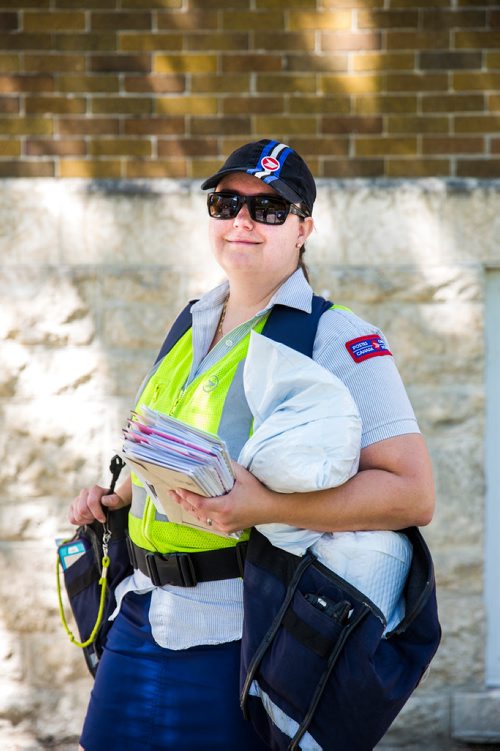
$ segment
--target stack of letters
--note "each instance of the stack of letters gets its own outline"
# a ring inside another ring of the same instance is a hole
[[[219,496],[229,491],[234,483],[234,476],[229,455],[225,444],[219,437],[188,425],[174,418],[144,406],[132,413],[124,431],[124,441],[120,454],[145,485],[154,502],[171,521],[206,528],[204,524],[188,513],[170,497],[169,491],[176,488],[183,488],[205,496]]]

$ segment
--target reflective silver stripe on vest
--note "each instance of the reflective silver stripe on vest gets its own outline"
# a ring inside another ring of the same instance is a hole
[[[146,488],[132,483],[132,502],[130,510],[131,515],[139,519],[143,517],[148,492]],[[155,513],[155,521],[168,522],[168,516],[156,510]]]
[[[147,492],[145,488],[141,486],[138,486],[134,483],[132,483],[132,501],[130,509],[130,514],[137,518],[142,518],[144,512],[147,495]]]
[[[249,439],[253,417],[247,402],[244,390],[243,377],[243,372],[245,360],[241,360],[238,366],[230,386],[226,397],[218,430],[218,435],[226,442],[230,456],[234,459],[237,459],[244,444]]]

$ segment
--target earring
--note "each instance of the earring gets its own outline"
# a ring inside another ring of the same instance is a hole
[[[300,249],[302,247],[302,243],[299,242],[298,244],[297,242],[295,247],[298,249]]]

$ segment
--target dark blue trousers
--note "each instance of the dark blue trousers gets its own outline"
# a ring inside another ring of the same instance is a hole
[[[263,751],[267,749],[258,738],[249,723],[244,720],[239,705],[239,683],[240,641],[175,651],[162,648],[153,641],[148,618],[150,596],[130,593],[124,599],[121,610],[109,633],[106,647],[99,665],[80,741],[86,751]]]

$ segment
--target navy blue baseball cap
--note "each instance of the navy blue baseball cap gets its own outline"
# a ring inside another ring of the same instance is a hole
[[[231,173],[242,172],[255,176],[274,189],[284,198],[292,203],[302,203],[311,215],[316,195],[316,187],[314,179],[306,163],[295,150],[287,145],[274,140],[263,139],[256,142],[252,142],[238,148],[229,156],[219,171],[204,181],[201,187],[204,190],[211,188],[215,188],[223,176]]]

